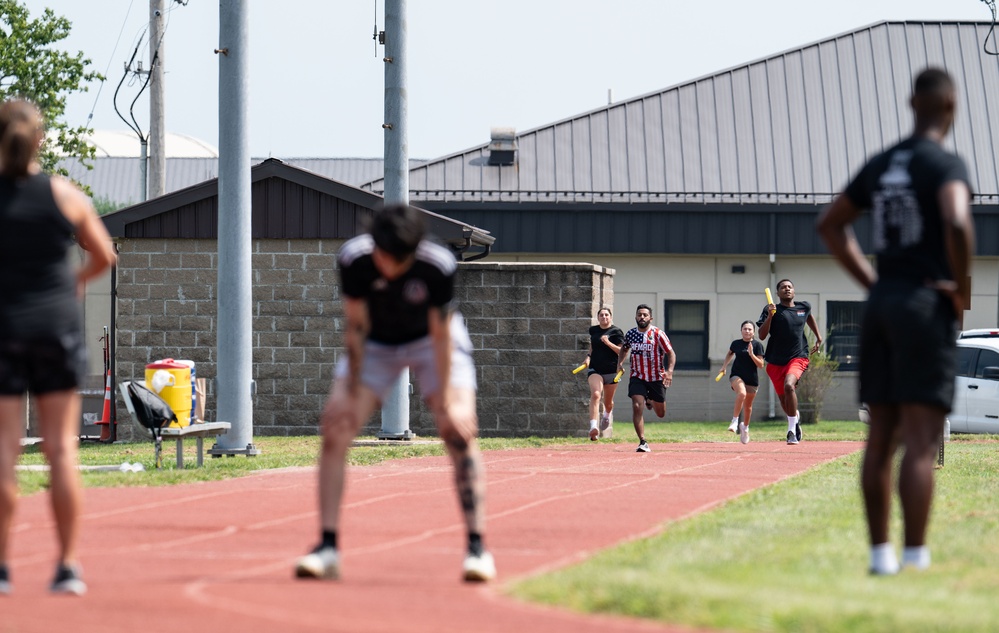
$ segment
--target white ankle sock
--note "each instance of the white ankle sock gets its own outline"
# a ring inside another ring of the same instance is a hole
[[[797,416],[787,416],[788,424],[788,431],[793,433],[796,429],[796,425],[798,420]]]
[[[890,543],[882,543],[871,547],[870,554],[870,572],[877,575],[892,575],[898,572],[899,567],[896,555]]]
[[[733,417],[731,421],[732,424],[737,424],[739,419],[738,417]]]
[[[926,569],[930,566],[931,560],[930,553],[928,547],[924,545],[916,547],[905,547],[903,551],[903,559],[902,564],[907,567],[911,567],[920,570]]]
[[[597,428],[598,424],[596,419],[591,419],[590,422],[590,429]]]

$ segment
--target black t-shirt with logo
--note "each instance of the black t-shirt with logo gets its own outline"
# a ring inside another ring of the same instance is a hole
[[[429,334],[428,321],[428,310],[432,307],[448,309],[453,299],[455,274],[457,269],[455,257],[446,248],[425,240],[417,247],[414,264],[397,279],[388,282],[378,271],[372,259],[374,243],[370,235],[365,234],[346,241],[337,256],[342,290],[347,297],[366,300],[371,328],[367,339],[383,344],[398,345],[425,337]]]
[[[809,358],[808,342],[803,331],[811,311],[810,303],[795,301],[792,307],[786,307],[778,303],[770,326],[766,351],[764,358],[767,363],[778,365],[785,365],[795,358]],[[764,308],[757,323],[758,328],[766,321],[768,309]]]
[[[872,219],[872,245],[876,255],[879,278],[911,281],[921,284],[926,280],[951,280],[952,276],[947,259],[938,193],[943,184],[953,181],[969,182],[967,167],[961,158],[946,151],[937,143],[925,138],[910,137],[869,161],[844,192],[857,207],[870,210]]]
[[[739,339],[732,342],[730,346],[730,350],[734,355],[731,371],[731,375],[741,378],[746,385],[753,386],[759,386],[758,372],[758,368],[749,355],[747,350],[750,342]],[[754,338],[751,342],[754,354],[758,357],[764,355],[764,349],[762,344]]]
[[[600,339],[606,334],[612,344],[621,345],[624,341],[624,332],[614,324],[605,330],[598,325],[594,325],[589,328],[592,349],[590,361],[590,368],[601,374],[607,374],[616,373],[618,364],[618,355]]]

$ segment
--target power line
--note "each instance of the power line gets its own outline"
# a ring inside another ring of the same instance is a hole
[[[990,55],[999,56],[999,51],[995,44],[995,33],[994,33],[997,21],[997,9],[995,0],[980,0],[988,6],[992,16],[992,23],[983,43],[983,49],[985,53]],[[988,41],[991,36],[993,40],[993,50],[988,50]]]
[[[134,0],[131,0],[121,27],[119,34],[105,70],[104,76],[106,77],[109,71],[119,44],[131,10]],[[100,83],[95,98],[93,105],[90,112],[87,117],[85,127],[89,128],[106,79],[102,79]]]

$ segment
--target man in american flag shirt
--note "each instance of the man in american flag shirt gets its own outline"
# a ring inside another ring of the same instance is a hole
[[[636,452],[651,452],[644,435],[644,412],[646,408],[653,409],[659,418],[663,418],[666,412],[665,397],[665,390],[671,385],[676,358],[668,337],[664,331],[652,325],[652,310],[647,304],[640,304],[636,310],[636,327],[627,332],[624,343],[619,354],[619,364],[623,364],[624,359],[630,351],[630,377],[628,394],[632,401],[633,423],[640,442]]]

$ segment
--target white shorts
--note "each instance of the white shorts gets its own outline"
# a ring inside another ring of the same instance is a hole
[[[425,399],[440,391],[432,340],[428,336],[417,340],[399,345],[390,345],[369,341],[365,342],[360,376],[361,384],[373,391],[380,400],[384,401],[403,369],[409,367]],[[450,329],[452,344],[450,379],[450,386],[475,390],[477,386],[474,365],[471,355],[472,345],[461,314],[456,312],[452,316]],[[338,362],[335,374],[336,379],[346,378],[349,373],[349,359],[345,353]]]

